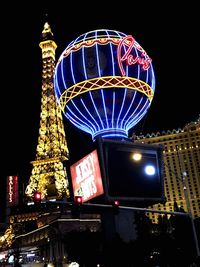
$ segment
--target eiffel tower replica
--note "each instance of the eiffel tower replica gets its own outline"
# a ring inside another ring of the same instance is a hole
[[[42,60],[43,64],[42,71],[42,90],[41,105],[40,124],[38,142],[36,150],[36,157],[32,164],[32,171],[25,192],[27,200],[33,201],[35,192],[40,192],[44,201],[38,205],[28,205],[24,202],[22,206],[17,207],[13,206],[10,213],[9,218],[10,223],[4,234],[0,238],[0,251],[11,249],[18,254],[23,250],[27,253],[26,248],[36,249],[36,252],[40,258],[41,264],[44,257],[50,262],[60,262],[67,254],[67,249],[64,244],[71,242],[70,233],[82,231],[84,229],[90,229],[90,233],[101,230],[101,223],[100,214],[87,211],[82,214],[73,209],[73,204],[69,201],[63,201],[71,197],[69,191],[69,183],[64,164],[65,161],[69,160],[68,151],[61,111],[57,102],[54,91],[53,78],[55,67],[55,51],[57,47],[49,24],[46,21],[42,34],[42,40],[39,44],[42,51]],[[56,198],[59,201],[47,201],[52,198]]]
[[[41,194],[41,198],[45,199],[51,196],[57,199],[61,199],[66,196],[69,197],[69,187],[67,175],[63,162],[68,160],[68,149],[65,134],[61,110],[56,100],[54,91],[53,78],[55,66],[55,51],[57,46],[54,40],[54,36],[47,21],[42,32],[42,40],[39,44],[42,51],[42,86],[41,105],[40,124],[38,142],[36,152],[36,159],[30,163],[32,163],[32,172],[27,186],[25,192],[27,199],[33,199],[34,193],[39,191]]]
[[[68,151],[61,111],[57,103],[55,96],[53,82],[53,77],[55,66],[55,51],[57,46],[54,40],[54,36],[48,23],[46,21],[42,34],[42,40],[39,44],[42,51],[42,83],[40,124],[38,142],[36,152],[36,159],[31,162],[33,167],[29,182],[26,188],[25,193],[28,200],[33,200],[34,194],[36,192],[40,192],[44,200],[49,197],[49,191],[54,198],[61,199],[69,196],[69,187],[67,175],[63,162],[68,160]],[[14,210],[9,217],[9,224],[4,234],[0,238],[0,250],[9,248],[14,244],[15,238],[19,234],[18,225],[27,221],[27,222],[36,221],[41,211],[36,211],[31,210],[28,212],[23,205],[21,212],[16,214]]]

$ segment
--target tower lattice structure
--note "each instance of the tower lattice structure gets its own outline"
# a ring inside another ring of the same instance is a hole
[[[69,195],[68,180],[64,163],[68,158],[68,149],[65,134],[62,113],[56,100],[54,91],[53,78],[55,66],[55,53],[57,46],[54,40],[54,37],[50,26],[46,21],[42,34],[42,40],[39,44],[42,51],[42,82],[41,105],[40,124],[38,142],[36,150],[36,157],[34,161],[32,161],[32,170],[28,185],[27,186],[25,192],[26,196],[31,199],[36,191],[42,193],[42,199],[49,197],[49,192],[53,192],[57,199],[61,199],[64,195]]]

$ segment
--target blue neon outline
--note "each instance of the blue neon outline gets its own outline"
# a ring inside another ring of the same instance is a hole
[[[126,125],[125,126],[126,129],[129,129],[134,126],[131,126],[134,121],[135,124],[133,125],[135,125],[137,121],[137,117],[141,115],[143,116],[145,115],[144,110],[146,110],[146,105],[147,105],[149,101],[148,98],[144,104],[143,104],[141,109],[136,116],[134,116],[134,120],[135,121],[131,120],[132,115],[129,120],[128,118]],[[134,111],[134,113],[135,113],[141,104],[142,100],[143,102],[144,97],[142,95],[142,98],[141,98],[139,103],[137,107]],[[133,115],[135,114],[131,114]]]
[[[114,77],[115,75],[115,67],[113,66],[115,66],[114,62],[114,58],[113,53],[114,55],[113,48],[113,44],[111,43],[109,43],[110,48],[111,52],[111,56],[112,66],[112,72]],[[110,35],[107,30],[106,32],[108,36],[109,38],[110,36]]]
[[[82,117],[87,121],[88,121],[88,122],[92,128],[93,127],[94,127],[94,131],[96,131],[96,128],[92,122],[86,117],[85,116],[79,109],[73,100],[71,100],[71,102]]]
[[[78,117],[77,116],[70,108],[67,104],[66,109],[70,112],[67,112],[65,113],[72,117],[75,122],[76,120],[76,123],[80,124],[81,121],[82,123],[82,125],[86,125],[85,128],[91,129],[90,133],[91,131],[93,134],[93,129],[84,121],[82,120]],[[71,116],[70,114],[71,112]],[[77,121],[76,119],[77,117]]]
[[[81,101],[85,109],[88,113],[92,119],[93,119],[96,124],[98,128],[97,132],[100,128],[99,125],[95,119],[89,111],[82,98],[81,97]],[[95,126],[95,128],[96,128],[96,127]]]
[[[122,123],[126,124],[125,123],[125,119],[131,108],[134,102],[137,92],[138,91],[134,91],[134,96],[133,94],[132,99],[128,109],[127,110],[121,122],[121,126],[119,127],[124,128],[125,128],[124,124],[122,127]]]
[[[69,121],[75,126],[83,131],[88,133],[92,135],[95,134],[91,132],[93,131],[89,131],[88,128],[89,127],[83,127],[83,125],[78,122],[72,117],[71,116],[69,113],[64,113],[64,114]]]
[[[121,130],[127,133],[129,129],[139,121],[146,113],[150,104],[148,98],[141,108],[141,104],[145,97],[141,97],[139,103],[130,116],[128,116],[131,109],[132,103],[134,102],[138,92],[135,91],[132,97],[131,103],[126,112],[127,104],[125,107],[128,92],[128,88],[124,87],[123,98],[120,108],[115,104],[117,97],[115,96],[120,96],[113,85],[110,95],[113,101],[109,107],[112,107],[111,112],[107,113],[106,100],[106,92],[104,88],[101,88],[99,94],[101,94],[100,100],[102,101],[103,105],[102,109],[100,111],[97,106],[92,92],[89,90],[89,95],[92,102],[94,108],[94,112],[97,114],[95,119],[82,98],[80,100],[85,110],[85,114],[82,114],[78,106],[78,102],[76,106],[76,102],[72,101],[72,103],[75,108],[81,116],[78,118],[72,110],[66,105],[68,112],[66,112],[65,116],[70,118],[73,124],[81,129],[91,134],[91,129],[92,127],[92,132],[96,132],[96,136],[104,130],[107,132],[110,130],[119,131]],[[115,37],[115,33],[118,37],[127,36],[126,34],[117,31],[103,30],[99,30],[91,31],[85,34],[83,34],[70,43],[67,47],[63,52],[60,58],[62,62],[58,62],[57,67],[59,67],[61,71],[60,81],[57,74],[58,69],[55,74],[54,85],[56,93],[56,98],[60,99],[61,93],[59,83],[63,84],[66,90],[67,88],[67,81],[65,76],[64,67],[64,54],[69,47],[81,41],[81,39],[86,40],[90,38],[98,38],[97,34],[100,31],[106,31],[101,34],[110,37]],[[74,84],[76,84],[76,65],[74,64],[74,60],[73,51],[69,54],[70,60],[71,76]],[[146,76],[146,83],[148,84],[149,77],[151,78],[149,71],[153,72],[152,73],[152,79],[150,79],[151,88],[155,91],[155,77],[153,67],[151,62],[150,65],[151,69],[152,70],[147,70]],[[112,72],[115,76],[116,68],[114,58],[114,45],[109,42],[110,50],[110,54],[112,65]],[[88,79],[87,74],[85,59],[85,52],[87,48],[85,46],[81,49],[82,55],[83,68],[85,79]],[[101,77],[100,61],[98,48],[99,44],[95,44],[96,53],[96,57],[99,77]],[[138,79],[140,79],[141,71],[141,66],[137,65],[137,75],[135,69],[135,73]],[[130,71],[130,66],[126,65],[125,70],[126,76]],[[135,54],[138,56],[139,51],[134,47]],[[140,107],[140,110],[134,118],[134,115]],[[94,32],[94,36],[86,36]],[[148,54],[144,55],[145,59],[149,57],[146,55]],[[103,109],[104,111],[104,116],[102,121]],[[123,44],[123,49],[127,49],[126,48]],[[112,136],[118,136],[116,133]],[[81,126],[80,121],[84,124]],[[85,100],[89,102],[89,98]],[[80,117],[84,118],[84,122]],[[89,117],[87,120],[87,113]],[[100,120],[98,122],[97,116]],[[110,137],[112,135],[106,134]],[[120,133],[119,136],[123,136]],[[125,121],[127,117],[129,118]],[[124,114],[122,113],[127,112]],[[107,126],[106,128],[105,123]]]
[[[118,117],[116,121],[116,125],[118,129],[119,128],[118,123],[119,125],[119,119],[121,122],[120,118],[122,111],[124,107],[124,105],[126,98],[127,92],[127,88],[124,88],[124,92],[123,99],[121,106],[120,111],[118,115]]]
[[[116,95],[115,90],[117,89],[113,88],[112,91],[113,89],[112,96],[112,103],[113,101],[112,110],[111,123],[111,127],[114,128],[114,119],[115,115],[114,117],[115,113],[115,97]],[[111,54],[112,69],[112,73],[115,77],[115,65],[113,48],[113,44],[109,43]],[[110,38],[110,33],[109,35],[108,31],[106,31],[107,34]]]
[[[66,81],[65,83],[64,72],[63,74],[64,70],[64,66],[63,68],[64,60],[62,60],[60,65],[61,71],[61,76],[62,74],[61,78],[62,76],[62,82],[64,86],[65,90],[67,88]]]
[[[58,94],[59,96],[59,98],[57,98],[59,103],[60,103],[60,99],[61,93],[59,89],[58,80],[58,76],[57,73],[54,77],[54,88],[56,97]]]
[[[100,122],[101,122],[102,127],[104,130],[104,126],[98,111],[94,102],[93,97],[91,93],[91,91],[89,91],[89,94],[93,105],[98,117],[99,117]]]
[[[96,58],[98,70],[98,74],[100,78],[101,77],[100,64],[99,52],[98,48],[98,44],[96,42],[95,46],[96,54]],[[105,104],[104,93],[103,94],[103,89],[100,89],[101,93],[102,100],[104,111],[105,116],[106,120],[107,127],[109,127],[108,123],[107,112]],[[97,30],[95,33],[95,37],[97,38]]]
[[[74,77],[73,63],[73,53],[70,53],[69,58],[70,56],[70,66],[72,78],[74,84],[76,84],[75,75]]]
[[[114,87],[113,91],[113,95],[112,93],[113,99],[112,97],[113,103],[113,107],[112,118],[112,122],[111,125],[112,123],[112,128],[114,128],[114,121],[115,115],[114,117],[115,107],[115,99],[116,95],[115,90],[116,90]]]
[[[86,70],[85,55],[85,51],[86,47],[83,47],[81,55],[82,57],[83,67],[85,79],[87,80],[88,78]],[[85,37],[82,39],[85,40],[86,36],[85,34]]]
[[[140,100],[137,106],[134,110],[132,114],[131,114],[124,124],[124,128],[127,129],[127,125],[129,122],[129,120],[133,121],[131,120],[135,119],[134,115],[140,106],[141,103],[143,99],[143,95],[140,99]]]

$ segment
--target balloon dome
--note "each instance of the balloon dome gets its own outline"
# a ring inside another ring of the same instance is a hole
[[[115,30],[102,29],[88,32],[81,35],[71,42],[62,53],[55,67],[54,82],[55,93],[60,106],[67,119],[78,128],[90,134],[94,140],[99,136],[106,138],[128,138],[128,131],[141,120],[146,113],[151,104],[154,95],[155,87],[155,77],[151,59],[146,52],[132,36]]]

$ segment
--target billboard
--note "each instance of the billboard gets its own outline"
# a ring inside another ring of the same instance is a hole
[[[101,195],[104,193],[101,174],[99,162],[98,157],[97,151],[96,149],[81,159],[77,162],[70,166],[71,179],[72,183],[73,191],[74,196],[82,196],[83,198],[83,202],[85,202],[96,197]]]
[[[164,191],[163,162],[162,145],[142,144],[126,141],[122,141],[107,139],[99,139],[98,144],[99,157],[103,180],[104,185],[105,201],[110,202],[117,200],[122,204],[133,204],[136,206],[146,206],[165,201]]]

